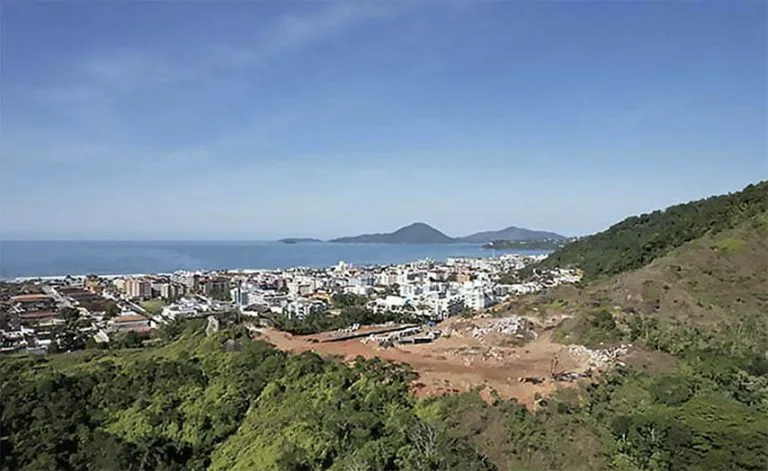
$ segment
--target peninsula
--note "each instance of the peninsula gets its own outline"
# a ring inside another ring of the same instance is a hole
[[[322,240],[314,238],[282,238],[284,239],[279,239],[278,242],[279,242],[287,244],[306,243],[318,243],[323,242]]]
[[[538,240],[494,240],[487,243],[483,244],[483,248],[501,250],[556,250],[566,245],[570,241],[567,239],[542,239]]]

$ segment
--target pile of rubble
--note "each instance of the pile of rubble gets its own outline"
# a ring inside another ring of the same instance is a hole
[[[582,345],[569,345],[567,348],[568,353],[575,358],[582,358],[587,359],[589,366],[598,368],[614,364],[622,357],[626,355],[631,345],[620,345],[616,347],[596,350],[590,349]]]
[[[473,327],[471,334],[473,338],[480,339],[489,334],[495,333],[509,335],[522,335],[529,330],[529,321],[522,317],[515,315],[512,316],[498,319],[483,327]]]
[[[502,350],[495,348],[490,348],[486,353],[482,355],[481,359],[484,361],[488,361],[492,360],[499,361],[503,361],[509,358],[509,357],[513,355]]]

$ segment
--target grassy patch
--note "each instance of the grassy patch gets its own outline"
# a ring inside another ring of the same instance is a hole
[[[145,310],[151,314],[157,314],[161,313],[163,308],[169,304],[161,299],[154,299],[147,301],[141,302],[140,304]]]
[[[743,240],[729,237],[725,237],[717,240],[714,245],[714,249],[718,252],[725,253],[729,253],[737,251],[741,249],[745,246],[745,242]]]
[[[756,222],[758,227],[762,226],[763,228],[768,227],[768,212],[761,214],[756,217]]]
[[[622,339],[622,334],[617,325],[611,312],[602,308],[591,313],[585,318],[581,319],[576,329],[578,336],[583,344],[587,346],[594,347],[606,344],[616,343]]]

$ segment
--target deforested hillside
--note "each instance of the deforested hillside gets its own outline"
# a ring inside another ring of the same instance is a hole
[[[708,235],[716,234],[735,227],[743,222],[768,211],[768,180],[748,186],[742,191],[677,205],[647,214],[630,217],[604,231],[572,243],[556,251],[541,263],[540,267],[580,266],[588,280],[617,274],[642,267],[689,241]]]

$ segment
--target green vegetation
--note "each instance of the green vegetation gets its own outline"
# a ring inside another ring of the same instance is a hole
[[[613,316],[608,310],[601,309],[578,318],[577,326],[574,328],[574,332],[578,337],[581,343],[589,347],[598,347],[604,344],[614,344],[622,339],[622,335]]]
[[[277,326],[282,330],[294,334],[303,335],[346,328],[353,324],[367,325],[384,323],[388,322],[409,323],[419,321],[409,312],[395,313],[389,312],[373,313],[375,312],[359,307],[349,307],[341,310],[341,314],[333,316],[326,313],[317,313],[311,314],[301,319],[280,316],[275,319]]]
[[[167,302],[161,299],[152,299],[139,303],[141,307],[145,309],[149,313],[155,315],[160,314],[165,306],[169,305]]]
[[[551,255],[536,267],[543,268],[577,266],[584,270],[585,278],[589,280],[621,273],[639,268],[692,240],[727,230],[768,211],[768,180],[747,187],[742,191],[670,207],[665,210],[628,218],[602,232],[571,243]]]
[[[499,284],[515,284],[520,282],[521,280],[520,276],[516,272],[506,273],[502,274],[498,281]]]
[[[276,469],[447,469],[448,463],[461,463],[461,469],[488,469],[467,445],[454,450],[455,441],[444,436],[417,415],[419,410],[407,387],[412,375],[407,367],[379,361],[360,360],[349,366],[311,354],[289,356],[264,343],[248,339],[243,329],[236,327],[207,338],[198,332],[199,322],[184,330],[177,341],[163,348],[70,354],[46,357],[21,356],[3,357],[0,366],[3,382],[0,388],[1,448],[1,469],[109,469],[131,470]]]
[[[768,352],[768,269],[768,224],[761,223],[761,216],[757,216],[732,229],[690,242],[640,269],[614,277],[593,282],[581,287],[561,286],[546,293],[521,299],[512,308],[518,312],[529,312],[537,308],[539,315],[568,314],[574,317],[560,326],[560,338],[566,341],[591,345],[624,341],[644,344],[648,348],[678,355],[714,348],[740,357]],[[596,311],[601,311],[601,321],[594,318]]]
[[[561,390],[532,413],[514,401],[484,401],[477,392],[416,400],[408,390],[414,376],[407,366],[360,358],[349,364],[307,353],[292,356],[248,337],[244,328],[235,324],[208,338],[203,333],[204,319],[168,325],[157,333],[166,346],[118,350],[89,350],[43,357],[17,354],[0,358],[0,470],[373,470],[618,470],[622,471],[733,470],[768,470],[768,211],[765,207],[765,182],[739,193],[669,209],[682,223],[663,213],[636,218],[610,242],[599,238],[567,256],[589,265],[591,282],[523,298],[512,307],[515,312],[572,315],[556,332],[565,340],[595,345],[629,341],[637,347],[623,366],[577,388]],[[283,329],[303,333],[391,319],[364,310],[350,297],[338,317],[316,315],[301,321],[279,320]],[[647,249],[648,227],[662,229],[650,238],[659,243]],[[77,313],[65,312],[69,324],[76,325]]]
[[[580,470],[603,469],[640,470],[761,470],[768,464],[768,361],[745,362],[720,354],[686,357],[675,367],[660,376],[624,368],[581,390],[563,390],[533,414],[513,401],[484,402],[476,392],[416,400],[407,388],[414,376],[406,366],[358,358],[351,366],[313,354],[287,355],[260,341],[251,341],[238,325],[207,338],[200,332],[204,325],[196,320],[174,331],[178,339],[163,347],[132,350],[89,351],[44,357],[11,356],[0,359],[1,469],[48,470],[58,469],[155,470],[357,470]]]
[[[741,249],[745,246],[744,241],[738,239],[732,238],[723,238],[715,242],[715,249],[719,251],[724,253],[736,251]]]
[[[748,187],[744,192],[671,208],[667,212],[630,219],[597,236],[569,246],[550,257],[545,264],[557,265],[568,259],[589,272],[588,284],[563,286],[513,302],[510,310],[545,316],[567,314],[573,316],[559,327],[556,333],[561,340],[595,346],[631,341],[641,351],[628,370],[617,372],[581,392],[586,398],[558,404],[558,411],[581,416],[582,430],[590,423],[606,447],[602,449],[610,469],[644,470],[711,469],[768,469],[768,316],[768,209],[766,205],[768,186],[764,183]],[[650,227],[656,230],[653,240],[664,241],[651,250],[644,240]]]
[[[334,307],[337,308],[360,307],[365,305],[369,300],[366,296],[358,295],[350,293],[338,293],[333,295],[331,299]]]

